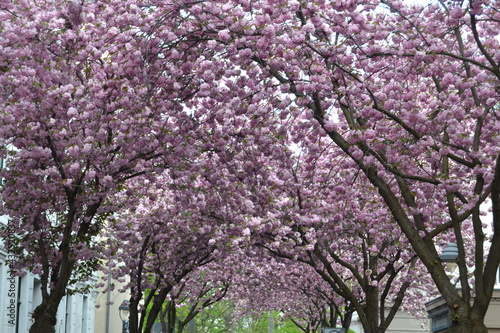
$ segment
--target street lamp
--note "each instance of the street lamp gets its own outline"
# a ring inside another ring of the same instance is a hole
[[[446,264],[446,268],[449,270],[450,276],[456,268],[458,264],[457,265],[458,257],[458,247],[456,243],[449,243],[445,249],[443,251],[439,257],[440,260]]]
[[[130,307],[130,303],[128,300],[124,300],[120,306],[119,307],[119,314],[120,318],[122,321],[122,333],[127,333],[129,332],[128,328],[129,322]]]

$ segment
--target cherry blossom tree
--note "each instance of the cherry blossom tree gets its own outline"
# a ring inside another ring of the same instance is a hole
[[[223,265],[229,281],[233,275],[231,266],[250,233],[244,222],[251,216],[262,214],[266,206],[257,204],[268,200],[267,182],[262,179],[262,174],[254,165],[267,158],[256,145],[242,144],[238,135],[234,140],[225,138],[224,149],[210,149],[213,139],[216,145],[222,139],[215,135],[201,144],[207,150],[196,159],[190,159],[183,169],[171,169],[152,180],[141,178],[128,182],[126,191],[117,195],[116,202],[120,202],[121,209],[107,219],[109,227],[108,238],[108,263],[115,278],[129,277],[127,287],[131,292],[130,332],[149,332],[166,302],[172,305],[175,300],[173,296],[184,284],[188,284],[187,291],[199,294],[190,279],[192,274],[208,271],[205,266],[219,267],[219,271],[207,275],[207,282],[213,274],[221,274]],[[192,317],[200,310],[193,308]],[[256,127],[254,134],[258,134],[258,129],[267,127]],[[249,132],[244,138],[251,139]],[[172,307],[170,314],[176,313]]]
[[[9,228],[17,233],[7,247],[18,256],[12,270],[28,269],[41,277],[43,301],[34,314],[33,332],[52,332],[57,308],[70,282],[86,277],[94,268],[100,245],[97,238],[105,218],[125,207],[131,212],[139,197],[153,201],[155,192],[137,196],[132,180],[140,178],[150,189],[163,184],[154,176],[167,170],[167,179],[187,181],[191,177],[216,193],[226,216],[202,213],[205,207],[199,192],[193,198],[204,208],[193,207],[183,192],[173,215],[156,217],[123,231],[123,237],[136,232],[142,242],[134,244],[139,260],[161,243],[149,242],[168,233],[170,229],[155,230],[155,221],[165,223],[173,216],[190,225],[226,225],[201,248],[208,254],[218,242],[237,246],[254,234],[261,239],[261,245],[280,256],[308,262],[338,294],[362,293],[368,302],[395,290],[393,305],[400,304],[411,280],[403,279],[391,286],[394,273],[401,274],[414,264],[413,252],[420,260],[452,311],[452,332],[486,332],[483,320],[491,298],[500,258],[500,180],[498,89],[500,76],[498,43],[499,25],[498,3],[489,0],[449,1],[421,6],[394,0],[345,0],[332,2],[287,0],[170,2],[111,0],[97,3],[59,0],[49,4],[20,0],[0,3],[1,158],[9,155],[7,169],[2,172],[2,214],[10,215]],[[447,241],[456,241],[459,251],[460,293],[449,280],[437,256]],[[322,232],[346,233],[345,251],[335,248]],[[294,170],[294,145],[307,147],[308,158]],[[339,271],[352,273],[358,289],[341,285]],[[332,173],[338,170],[326,160],[347,167],[340,175],[352,189],[338,184]],[[489,201],[492,207],[492,224],[485,220],[481,207]],[[324,136],[335,149],[321,160]],[[205,261],[203,252],[185,252],[196,256],[194,268]],[[358,257],[348,259],[342,256],[355,248],[363,250]],[[383,330],[388,318],[375,322],[369,330]],[[356,308],[361,317],[369,312],[359,304]],[[193,224],[182,211],[196,214]],[[411,245],[412,253],[393,244]],[[362,275],[352,263],[363,264]],[[468,278],[472,266],[474,285]],[[388,236],[375,237],[371,230]],[[159,267],[159,260],[149,267]]]
[[[303,113],[313,134],[319,128],[349,157],[377,190],[394,222],[403,233],[424,265],[452,311],[452,332],[487,332],[483,321],[491,296],[500,259],[499,225],[500,175],[497,104],[499,71],[498,58],[498,7],[496,2],[471,0],[466,3],[450,1],[422,6],[407,4],[401,1],[339,1],[334,3],[321,1],[234,1],[221,3],[201,2],[189,9],[206,36],[225,48],[227,59],[245,71],[238,80],[254,91],[267,91],[267,99],[286,120],[288,114]],[[461,291],[457,291],[448,278],[438,258],[444,233],[458,243]],[[481,207],[489,198],[493,208],[492,224],[485,221]],[[469,267],[474,267],[474,285],[468,279]],[[469,234],[473,240],[472,251],[467,248]],[[294,141],[303,141],[304,137],[299,135]]]
[[[268,190],[256,191],[253,200],[238,194],[239,184],[245,175],[256,173],[267,158],[284,155],[280,149],[262,151],[258,158],[253,159],[250,147],[270,145],[272,122],[243,116],[247,107],[262,100],[258,93],[237,89],[241,85],[233,80],[220,79],[238,75],[238,70],[219,65],[226,61],[217,55],[223,50],[195,36],[199,27],[187,18],[185,10],[190,4],[181,2],[167,3],[132,1],[79,2],[63,0],[49,3],[30,1],[1,2],[0,7],[1,50],[0,55],[1,117],[1,157],[8,155],[8,167],[1,175],[5,180],[2,190],[2,213],[10,216],[8,230],[15,230],[16,236],[8,245],[9,251],[18,256],[11,268],[19,272],[27,269],[40,276],[42,288],[42,304],[34,311],[31,332],[53,332],[57,308],[69,285],[90,275],[109,248],[100,241],[100,232],[107,217],[133,209],[141,195],[152,201],[155,193],[131,193],[135,179],[154,188],[163,185],[154,178],[165,171],[170,179],[187,179],[191,176],[207,183],[228,186],[217,196],[223,207],[226,201],[249,210],[261,209],[256,203],[266,201]],[[174,270],[175,279],[155,279],[161,283],[148,289],[160,288],[161,294],[152,300],[160,305],[174,284],[196,267],[212,260],[210,254],[216,251],[212,242],[230,236],[237,242],[243,230],[240,226],[241,217],[233,213],[230,220],[223,220],[217,215],[199,215],[201,207],[194,207],[184,193],[175,214],[179,221],[188,221],[189,217],[180,213],[194,211],[196,227],[234,223],[210,238],[203,238],[203,229],[189,236],[189,223],[186,224],[184,245],[191,267]],[[170,250],[155,239],[169,234],[169,229],[161,229],[164,234],[158,235],[154,223],[168,223],[169,216],[156,216],[153,220],[130,228],[141,236],[136,259],[140,260],[148,250],[164,255]],[[261,189],[264,182],[261,174],[248,186]],[[256,112],[271,112],[272,105],[261,105]],[[229,174],[214,172],[225,164]],[[205,199],[198,192],[196,204],[202,205]],[[196,162],[202,152],[207,156],[204,163]],[[195,240],[200,241],[200,248],[190,251]],[[140,291],[132,301],[133,309],[140,299]]]
[[[351,161],[340,156],[337,148],[321,137],[316,142],[310,141],[297,154],[293,168],[289,170],[289,179],[283,189],[283,195],[274,200],[281,202],[267,219],[274,222],[270,228],[268,224],[256,225],[253,230],[257,245],[280,257],[306,264],[331,287],[330,293],[344,299],[335,303],[347,303],[355,309],[366,332],[385,332],[399,308],[413,311],[417,308],[423,309],[422,291],[430,294],[433,288],[423,286],[430,282],[405,238],[398,229],[393,227],[394,222],[389,210],[385,208],[373,187]]]
[[[169,333],[177,332],[182,333],[187,326],[194,322],[195,317],[202,311],[210,307],[217,302],[223,300],[231,284],[230,278],[226,278],[223,274],[227,271],[226,267],[227,263],[214,261],[206,265],[199,267],[189,274],[174,287],[167,297],[167,300],[159,314],[159,318],[164,332]]]
[[[296,261],[288,260],[273,256],[267,251],[263,253],[261,248],[248,251],[245,257],[245,263],[230,289],[228,296],[233,298],[237,309],[236,316],[242,317],[276,311],[281,317],[280,322],[291,320],[302,332],[315,332],[324,327],[336,327],[340,325],[345,328],[349,328],[354,308],[345,303],[345,299],[333,292],[331,287],[308,265]]]
[[[9,237],[8,250],[17,256],[10,269],[20,272],[26,268],[41,278],[42,303],[34,310],[31,332],[53,332],[59,303],[70,284],[88,277],[96,267],[100,255],[98,237],[104,218],[119,208],[118,202],[109,201],[109,196],[124,189],[124,184],[135,177],[152,175],[167,168],[175,168],[194,153],[189,137],[196,125],[182,105],[200,88],[192,82],[188,51],[179,56],[182,46],[174,48],[176,37],[167,33],[166,22],[175,26],[180,22],[167,19],[170,12],[174,18],[179,18],[175,11],[156,13],[134,1],[76,2],[63,1],[48,2],[28,1],[1,1],[0,6],[0,101],[2,108],[0,115],[1,157],[7,157],[7,167],[1,175],[5,180],[2,187],[2,213],[10,216],[8,230],[15,230],[15,237]],[[161,31],[155,29],[160,21],[165,23]]]
[[[149,195],[143,198],[138,204],[132,205],[128,201],[127,206],[132,207],[110,218],[111,228],[110,237],[110,263],[114,266],[112,271],[116,278],[128,276],[129,282],[126,288],[131,290],[130,309],[130,332],[149,332],[162,311],[165,303],[174,304],[177,297],[173,297],[193,272],[214,260],[221,253],[217,248],[217,237],[224,239],[226,226],[223,218],[216,219],[224,213],[211,217],[212,210],[205,211],[202,207],[206,205],[211,208],[212,201],[218,201],[217,197],[206,197],[201,188],[188,186],[177,179],[174,184],[182,189],[175,191],[156,189],[157,185],[138,181],[137,190],[129,186],[128,193],[134,193],[131,200],[140,190]],[[148,188],[154,187],[155,191]]]

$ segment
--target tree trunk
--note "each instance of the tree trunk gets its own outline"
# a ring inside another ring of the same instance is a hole
[[[37,306],[32,315],[34,322],[30,328],[29,333],[55,333],[55,327],[57,323],[57,313],[60,302],[63,296],[58,297],[58,296],[51,293],[47,299],[43,300],[41,304]]]
[[[459,322],[455,322],[448,328],[446,332],[449,333],[488,333],[488,330],[484,324],[483,320],[474,320],[470,318],[465,318]]]
[[[74,267],[74,263],[68,259],[67,251],[63,250],[67,247],[62,245],[63,258],[60,264],[52,269],[55,271],[52,275],[50,281],[54,286],[49,293],[47,275],[42,274],[41,278],[42,300],[41,304],[37,306],[32,315],[33,321],[29,331],[31,333],[54,333],[57,322],[57,314],[60,303],[62,299],[66,294],[69,281]],[[49,270],[45,268],[47,272]]]
[[[233,316],[234,304],[231,302],[227,310],[223,315],[224,322],[225,328],[225,332],[230,333],[234,332],[233,331]]]
[[[452,309],[451,317],[452,321],[452,325],[447,329],[447,333],[489,333],[484,323],[484,315],[480,315],[471,308],[460,306],[455,309]]]
[[[168,302],[167,307],[167,314],[168,318],[167,325],[167,329],[166,333],[174,333],[177,319],[176,316],[177,313],[176,304],[174,300],[172,300]]]
[[[130,299],[130,303],[129,328],[129,332],[132,333],[138,333],[140,324],[138,307],[139,305],[139,299],[133,296],[132,295]]]
[[[167,322],[166,317],[168,316],[168,312],[169,308],[168,305],[160,311],[160,316],[159,314],[161,326],[162,332],[167,332]]]
[[[351,325],[353,313],[352,311],[347,311],[345,314],[343,319],[341,319],[342,325],[343,328],[348,332]]]
[[[166,297],[172,288],[172,286],[168,286],[161,289],[158,293],[154,295],[152,304],[149,310],[147,319],[145,323],[144,332],[146,333],[150,333],[157,318],[163,307]],[[166,324],[170,325],[169,323]]]

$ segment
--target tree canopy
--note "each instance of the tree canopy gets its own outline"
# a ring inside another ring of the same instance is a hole
[[[167,1],[143,0],[53,1],[14,0],[0,2],[0,155],[7,160],[1,191],[1,213],[11,217],[1,233],[16,231],[5,246],[17,257],[10,267],[20,274],[27,269],[41,277],[42,304],[34,311],[31,332],[53,332],[58,304],[72,282],[87,278],[103,259],[118,262],[117,276],[129,276],[133,308],[139,311],[142,297],[150,297],[158,314],[169,294],[190,275],[213,262],[227,262],[229,275],[238,274],[228,256],[244,254],[258,261],[268,257],[307,268],[314,285],[329,286],[326,301],[341,298],[355,308],[366,332],[384,332],[399,306],[426,286],[435,285],[452,311],[452,332],[486,332],[484,321],[500,261],[500,125],[498,107],[500,72],[500,13],[497,0],[444,1],[415,4],[398,0],[299,1],[295,0]],[[460,291],[451,283],[437,257],[448,241],[457,243]],[[133,326],[140,328],[138,313],[132,315]],[[492,217],[485,218],[485,205],[491,205]],[[125,253],[134,253],[134,261],[124,257]]]

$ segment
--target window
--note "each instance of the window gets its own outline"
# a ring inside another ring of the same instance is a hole
[[[0,158],[0,169],[1,171],[4,167],[4,159]],[[3,181],[3,180],[0,176],[0,185],[2,185]]]
[[[21,308],[21,294],[22,282],[23,278],[22,277],[18,277],[17,280],[18,284],[17,297],[16,322],[15,333],[19,333],[20,320]]]
[[[83,295],[83,303],[82,310],[83,308],[82,319],[82,323],[81,328],[82,328],[81,332],[83,333],[87,333],[88,329],[88,297],[87,295]]]

